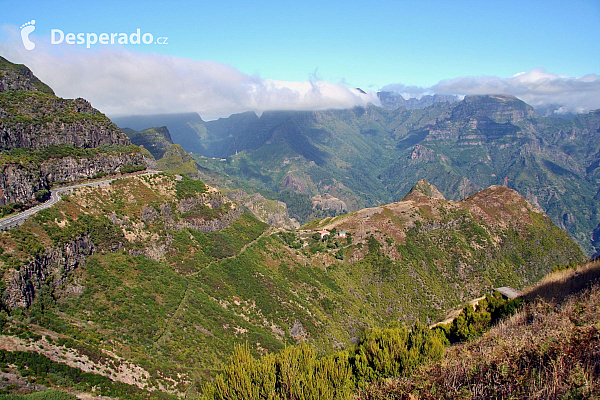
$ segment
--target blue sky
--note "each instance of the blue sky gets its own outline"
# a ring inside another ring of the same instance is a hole
[[[429,88],[446,79],[488,76],[504,78],[539,68],[558,76],[578,77],[600,73],[600,0],[575,1],[431,1],[306,1],[292,2],[270,1],[102,1],[92,6],[87,2],[1,0],[0,25],[17,27],[32,19],[36,20],[36,35],[47,42],[50,29],[60,29],[65,32],[132,32],[138,28],[155,36],[168,36],[168,45],[128,45],[127,50],[140,56],[152,54],[223,64],[249,76],[280,81],[302,81],[317,80],[374,90],[396,83]],[[27,61],[33,56],[20,54],[18,62]],[[0,41],[11,42],[5,32]]]

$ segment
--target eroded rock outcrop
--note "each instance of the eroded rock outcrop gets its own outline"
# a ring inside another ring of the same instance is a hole
[[[267,199],[259,193],[250,195],[241,189],[227,193],[228,198],[247,208],[256,218],[272,226],[288,229],[297,229],[301,225],[294,219],[289,216],[286,203],[280,201]]]
[[[312,196],[311,200],[314,208],[319,208],[323,210],[332,210],[339,213],[343,212],[347,212],[348,210],[346,203],[338,198],[337,198],[327,193],[323,195]]]
[[[36,203],[36,192],[43,190],[49,190],[52,184],[72,182],[99,176],[117,173],[124,166],[150,166],[155,161],[141,153],[112,154],[100,153],[90,157],[77,158],[73,157],[53,158],[44,161],[40,164],[23,162],[0,162],[0,206],[15,203],[28,204],[32,205]]]
[[[43,286],[48,284],[53,285],[56,290],[65,282],[69,272],[84,264],[87,257],[95,253],[95,247],[87,234],[73,239],[61,246],[48,249],[41,255],[36,257],[17,271],[12,271],[8,280],[8,286],[4,292],[4,304],[10,308],[21,307],[29,307]]]
[[[0,159],[0,206],[15,203],[30,205],[36,204],[36,192],[49,189],[52,184],[59,182],[70,182],[116,173],[124,166],[137,167],[152,167],[156,165],[150,153],[141,151],[130,142],[126,135],[103,114],[97,110],[85,99],[65,99],[55,96],[51,88],[42,82],[25,66],[11,63],[0,56],[0,150],[4,153]]]

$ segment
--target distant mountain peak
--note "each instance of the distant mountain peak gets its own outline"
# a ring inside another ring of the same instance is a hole
[[[425,196],[433,198],[442,200],[446,200],[443,194],[435,186],[425,179],[421,179],[411,189],[408,194],[404,197],[402,201],[412,200],[418,197]]]
[[[424,95],[419,98],[412,98],[406,99],[399,93],[388,91],[382,91],[377,93],[377,95],[380,100],[382,108],[390,110],[394,110],[403,107],[409,110],[422,109],[430,106],[436,103],[454,103],[459,101],[459,97],[452,95],[440,95],[436,94],[430,95]]]
[[[135,145],[142,146],[148,150],[158,161],[169,149],[173,143],[170,133],[166,126],[155,127],[157,126],[138,131],[124,127],[122,130]]]
[[[467,95],[462,101],[458,103],[452,112],[452,119],[471,118],[489,118],[498,123],[504,123],[508,122],[513,123],[522,121],[535,116],[535,111],[531,106],[516,97],[510,95],[494,94],[488,95]]]

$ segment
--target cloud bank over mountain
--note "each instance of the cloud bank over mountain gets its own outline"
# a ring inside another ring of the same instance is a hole
[[[35,50],[28,51],[23,47],[19,33],[13,26],[3,26],[3,35],[9,39],[0,43],[0,54],[13,62],[22,63],[30,67],[38,77],[55,89],[59,97],[85,97],[96,107],[110,116],[184,112],[197,112],[205,119],[213,119],[244,111],[287,110],[316,110],[350,108],[380,102],[375,92],[358,90],[343,83],[331,83],[313,76],[302,82],[274,80],[244,73],[229,65],[213,61],[201,61],[178,57],[133,51],[115,45],[97,49],[88,49],[78,46],[50,45],[48,40],[38,40]],[[419,97],[425,94],[467,95],[472,94],[504,94],[513,95],[537,108],[546,108],[555,113],[579,113],[600,108],[600,75],[592,74],[579,77],[572,77],[551,73],[540,68],[505,78],[490,76],[467,76],[444,80],[430,87],[411,86],[399,83],[384,86],[382,90],[398,92],[405,97]]]
[[[213,61],[199,61],[164,55],[134,52],[113,45],[100,50],[45,44],[41,39],[34,51],[27,51],[20,42],[20,38],[15,37],[10,42],[0,42],[0,54],[11,61],[26,64],[42,80],[54,88],[57,95],[68,98],[83,97],[91,101],[94,106],[110,116],[144,114],[184,112],[197,112],[205,119],[212,119],[246,111],[285,110],[316,110],[348,108],[380,102],[375,92],[363,92],[342,84],[331,83],[315,78],[302,82],[272,80],[246,74],[228,65]]]
[[[468,95],[473,94],[503,94],[516,96],[536,108],[549,107],[554,108],[556,113],[581,113],[600,108],[600,75],[590,74],[579,77],[571,77],[548,72],[543,68],[537,68],[531,71],[518,73],[511,77],[505,78],[492,76],[472,77],[468,76],[444,80],[430,87],[409,86],[402,84],[393,84],[385,86],[382,90],[400,93],[405,97],[419,97],[425,94]]]

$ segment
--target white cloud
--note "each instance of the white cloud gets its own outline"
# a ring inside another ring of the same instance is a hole
[[[402,95],[406,99],[411,98],[415,98],[420,99],[423,95],[432,94],[430,88],[426,88],[418,86],[414,86],[406,85],[400,83],[390,84],[381,89],[384,91],[390,91],[398,93]]]
[[[9,39],[0,43],[0,54],[10,61],[25,64],[41,79],[52,87],[60,97],[83,97],[91,101],[94,106],[110,116],[196,111],[206,120],[246,111],[285,110],[317,110],[363,106],[369,103],[379,104],[376,94],[370,90],[365,94],[342,83],[337,84],[324,81],[319,78],[316,70],[306,82],[276,81],[246,74],[228,65],[212,61],[199,61],[163,55],[133,52],[115,45],[97,49],[85,49],[80,46],[50,45],[48,39],[31,35],[37,47],[29,52],[22,45],[18,29],[13,26],[2,26],[3,36]],[[511,77],[503,78],[493,76],[461,77],[441,81],[430,87],[411,86],[398,83],[381,88],[402,94],[405,98],[412,97],[418,98],[426,94],[453,94],[461,96],[471,94],[511,94],[536,107],[551,107],[557,113],[582,112],[600,108],[600,75],[592,74],[579,77],[572,77],[550,73],[539,68],[526,72],[519,72]]]
[[[572,77],[550,73],[541,67],[527,72],[520,72],[508,78],[503,78],[492,76],[474,77],[470,76],[444,80],[428,88],[418,87],[412,87],[412,93],[430,93],[454,95],[485,94],[502,94],[515,96],[536,108],[553,106],[558,114],[571,112],[578,113],[587,112],[591,110],[600,109],[600,75],[592,74],[579,77]],[[404,94],[408,92],[402,84],[387,85],[381,90],[389,90]]]
[[[14,27],[4,27],[4,33],[10,40],[0,43],[0,54],[12,62],[26,64],[36,76],[53,88],[58,96],[69,98],[82,97],[90,101],[94,106],[110,116],[144,114],[186,112],[196,111],[205,119],[212,119],[250,110],[260,113],[266,110],[317,110],[363,106],[370,102],[378,104],[379,100],[374,92],[364,93],[344,85],[331,83],[320,80],[301,82],[275,81],[245,74],[228,65],[212,61],[199,61],[169,56],[128,51],[116,45],[97,50],[65,45],[50,45],[48,40],[36,39],[36,48],[31,51],[25,50]]]

